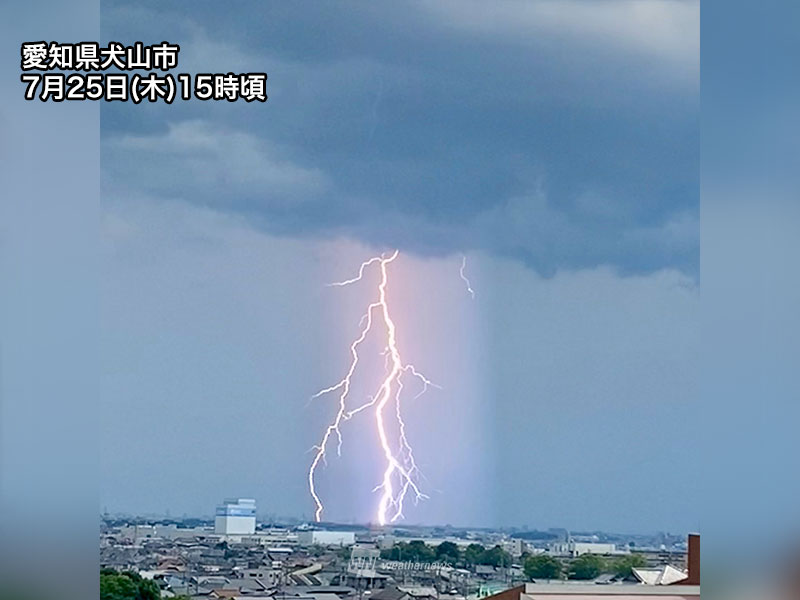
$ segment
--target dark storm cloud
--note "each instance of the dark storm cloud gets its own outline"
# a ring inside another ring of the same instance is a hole
[[[491,9],[480,3],[314,4],[314,10],[300,11],[289,3],[245,4],[194,3],[191,19],[158,2],[134,7],[111,3],[104,6],[104,35],[110,39],[177,42],[182,46],[180,71],[268,71],[270,100],[264,105],[189,103],[155,107],[114,104],[103,107],[104,170],[109,193],[139,192],[194,202],[244,215],[256,228],[291,236],[347,235],[431,255],[475,248],[519,258],[542,272],[609,264],[629,273],[673,266],[694,274],[697,265],[698,165],[697,4],[684,2],[566,2],[498,3]]]

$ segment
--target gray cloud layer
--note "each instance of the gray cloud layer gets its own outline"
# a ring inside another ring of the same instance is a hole
[[[108,194],[141,192],[191,202],[244,215],[255,226],[269,232],[299,237],[344,235],[427,254],[479,249],[524,260],[542,273],[607,264],[632,273],[671,267],[695,273],[698,248],[698,5],[694,2],[566,2],[498,3],[421,2],[402,6],[337,3],[300,14],[278,3],[251,4],[247,10],[222,11],[217,3],[198,3],[189,22],[183,13],[153,2],[137,8],[112,4],[105,11],[105,34],[122,41],[167,39],[182,44],[180,71],[268,71],[270,100],[264,105],[188,103],[164,107],[109,105],[103,111],[104,165]]]

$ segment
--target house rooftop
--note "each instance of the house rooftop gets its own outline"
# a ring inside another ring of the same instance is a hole
[[[652,585],[628,583],[598,585],[594,583],[576,583],[572,582],[554,583],[541,584],[528,583],[519,596],[519,600],[641,600],[645,598],[655,598],[661,600],[700,600],[700,586],[682,585]]]

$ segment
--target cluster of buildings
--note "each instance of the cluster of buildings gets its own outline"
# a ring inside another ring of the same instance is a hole
[[[573,600],[601,597],[606,600],[627,599],[652,592],[665,598],[666,586],[672,585],[670,599],[699,599],[699,563],[692,574],[692,558],[700,555],[693,548],[637,547],[636,552],[646,558],[648,567],[637,570],[634,580],[619,582],[609,579],[586,582],[531,582],[523,570],[526,556],[545,553],[567,562],[589,553],[612,557],[631,553],[631,546],[593,537],[583,538],[558,531],[538,539],[524,539],[502,531],[484,530],[465,531],[448,528],[381,528],[330,526],[322,528],[303,525],[292,527],[258,526],[256,502],[252,499],[227,499],[217,507],[213,521],[186,526],[182,523],[104,520],[100,540],[101,567],[135,572],[158,583],[164,598],[271,600],[477,600],[488,597],[494,600]],[[447,542],[463,555],[469,547],[501,548],[509,559],[498,565],[435,559],[424,563],[392,552],[421,543],[433,550]]]
[[[646,600],[650,598],[657,600],[700,600],[700,536],[695,534],[689,534],[687,542],[686,569],[679,569],[669,563],[632,569],[631,583],[620,582],[614,583],[604,578],[588,582],[560,581],[532,581],[513,587],[491,596],[489,600]]]

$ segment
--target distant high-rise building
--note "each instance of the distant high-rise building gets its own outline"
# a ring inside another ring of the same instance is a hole
[[[225,499],[223,503],[217,507],[215,521],[215,533],[223,535],[247,535],[255,533],[256,519],[256,503],[254,499],[247,499],[239,498],[237,499]]]

